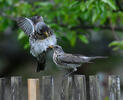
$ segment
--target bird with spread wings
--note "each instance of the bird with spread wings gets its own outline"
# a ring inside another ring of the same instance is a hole
[[[30,53],[36,58],[38,63],[37,66],[37,70],[35,71],[39,72],[40,70],[44,70],[46,61],[46,54],[49,48],[49,46],[54,45],[56,44],[57,40],[55,34],[54,34],[52,29],[48,26],[45,23],[42,16],[34,16],[30,18],[22,17],[17,18],[17,23],[19,27],[23,30],[26,35],[28,35],[29,39],[30,47],[31,45]]]

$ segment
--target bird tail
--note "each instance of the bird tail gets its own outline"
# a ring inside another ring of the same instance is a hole
[[[88,62],[92,60],[99,59],[104,59],[109,57],[103,56],[96,56],[94,57],[88,57]]]
[[[86,63],[90,63],[91,60],[99,59],[104,58],[108,58],[104,56],[97,56],[93,57],[85,57],[81,60]]]
[[[46,53],[44,52],[38,56],[37,61],[37,67],[36,72],[40,72],[40,71],[45,69],[46,57]]]
[[[43,62],[37,61],[37,65],[36,72],[40,72],[40,71],[45,69],[45,61],[43,61]]]

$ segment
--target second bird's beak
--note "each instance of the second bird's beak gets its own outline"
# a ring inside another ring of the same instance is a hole
[[[44,32],[44,33],[48,38],[48,35],[49,37],[48,32]]]
[[[48,47],[52,49],[54,47],[52,45]]]

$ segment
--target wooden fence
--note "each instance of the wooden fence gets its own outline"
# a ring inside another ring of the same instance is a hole
[[[28,96],[28,100],[120,100],[120,80],[119,76],[115,76],[113,75],[105,77],[100,77],[92,75],[93,76],[86,77],[83,75],[75,75],[71,77],[68,77],[64,82],[63,86],[62,86],[59,85],[59,89],[56,90],[54,87],[55,86],[53,77],[49,76],[43,76],[42,79],[31,78],[27,80],[27,86]],[[11,95],[10,96],[9,100],[22,100],[23,95],[22,94],[23,90],[22,85],[22,79],[23,78],[15,76],[17,77],[5,78],[0,78],[0,100],[7,100],[6,97],[7,95]],[[6,92],[7,84],[10,82],[10,90],[11,91],[10,94]],[[59,99],[56,99],[54,95],[56,91],[58,94],[59,92]],[[58,81],[60,81],[59,79]]]

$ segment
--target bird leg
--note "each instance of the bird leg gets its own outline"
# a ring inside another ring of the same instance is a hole
[[[61,88],[62,86],[61,91],[61,96],[63,99],[64,95],[64,86],[63,88],[64,84],[64,80],[71,74],[76,71],[77,71],[77,68],[74,68],[73,71],[72,71],[69,73],[65,74],[61,82]]]
[[[72,72],[71,70],[71,72],[64,75],[64,78],[68,77],[69,75],[78,70],[76,69],[78,68],[74,68]]]
[[[62,85],[63,87],[63,83],[66,78],[71,74],[76,71],[77,71],[77,68],[74,68],[73,71],[72,71],[69,73],[65,74],[62,80]]]
[[[64,81],[69,75],[78,70],[76,69],[78,68],[74,68],[73,71],[72,71],[69,73],[65,74],[62,80],[62,86],[63,88]]]

